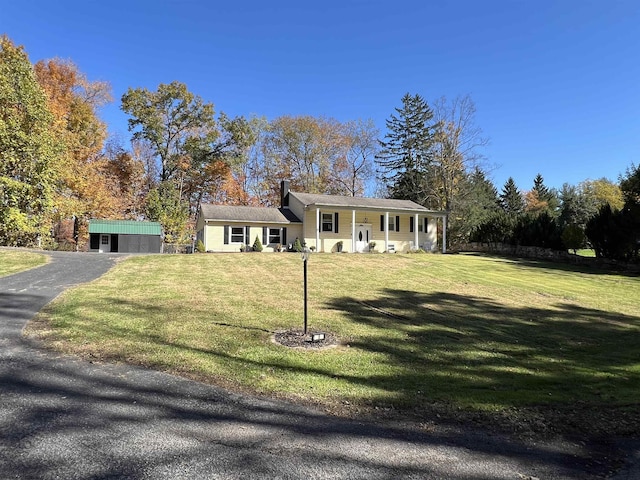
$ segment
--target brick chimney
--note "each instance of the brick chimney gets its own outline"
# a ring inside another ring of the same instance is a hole
[[[289,196],[288,196],[290,188],[290,182],[288,181],[283,180],[282,182],[281,180],[281,208],[289,208]]]

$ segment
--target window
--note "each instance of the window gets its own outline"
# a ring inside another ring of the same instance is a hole
[[[102,235],[101,238],[101,244],[104,245],[108,245],[109,243],[109,236],[107,235]]]
[[[278,228],[269,228],[268,233],[268,244],[282,244],[281,240],[280,229]]]
[[[244,241],[244,227],[232,227],[231,230],[231,242],[234,243],[243,243]]]
[[[322,231],[325,232],[333,232],[333,215],[330,213],[323,213],[322,216]]]
[[[394,217],[390,215],[389,218],[389,225],[388,230],[391,232],[395,231],[395,219]]]

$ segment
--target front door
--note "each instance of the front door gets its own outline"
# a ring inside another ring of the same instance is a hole
[[[355,229],[356,239],[355,248],[356,252],[361,253],[369,251],[369,243],[371,240],[371,236],[372,228],[370,224],[358,224]]]

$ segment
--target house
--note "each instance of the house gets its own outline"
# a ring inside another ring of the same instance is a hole
[[[159,222],[119,220],[105,220],[91,219],[89,223],[89,251],[103,253],[109,252],[130,253],[162,253],[162,229]]]
[[[301,193],[290,191],[288,182],[284,180],[281,184],[281,204],[280,208],[227,206],[203,204],[200,209],[196,225],[197,239],[202,241],[207,251],[218,252],[238,252],[242,246],[253,244],[257,235],[266,251],[272,251],[280,245],[284,247],[293,244],[296,238],[318,252],[367,252],[373,249],[383,252],[405,252],[419,248],[429,251],[437,251],[437,220],[446,218],[446,212],[433,211],[411,201]],[[445,252],[446,238],[446,222],[442,221],[443,242],[442,251]]]

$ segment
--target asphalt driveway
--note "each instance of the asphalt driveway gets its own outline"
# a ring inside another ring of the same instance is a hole
[[[525,441],[451,425],[415,430],[398,426],[341,420],[310,409],[284,403],[229,393],[218,388],[137,367],[91,363],[47,351],[21,336],[22,328],[33,315],[66,288],[96,279],[114,265],[117,256],[75,253],[48,253],[52,259],[47,265],[15,275],[0,278],[0,479],[157,479],[190,478],[232,479],[239,478],[317,479],[342,478],[383,479],[393,478],[438,479],[580,479],[600,477],[610,471],[601,446],[563,440]],[[618,478],[629,478],[630,470],[623,470]]]

